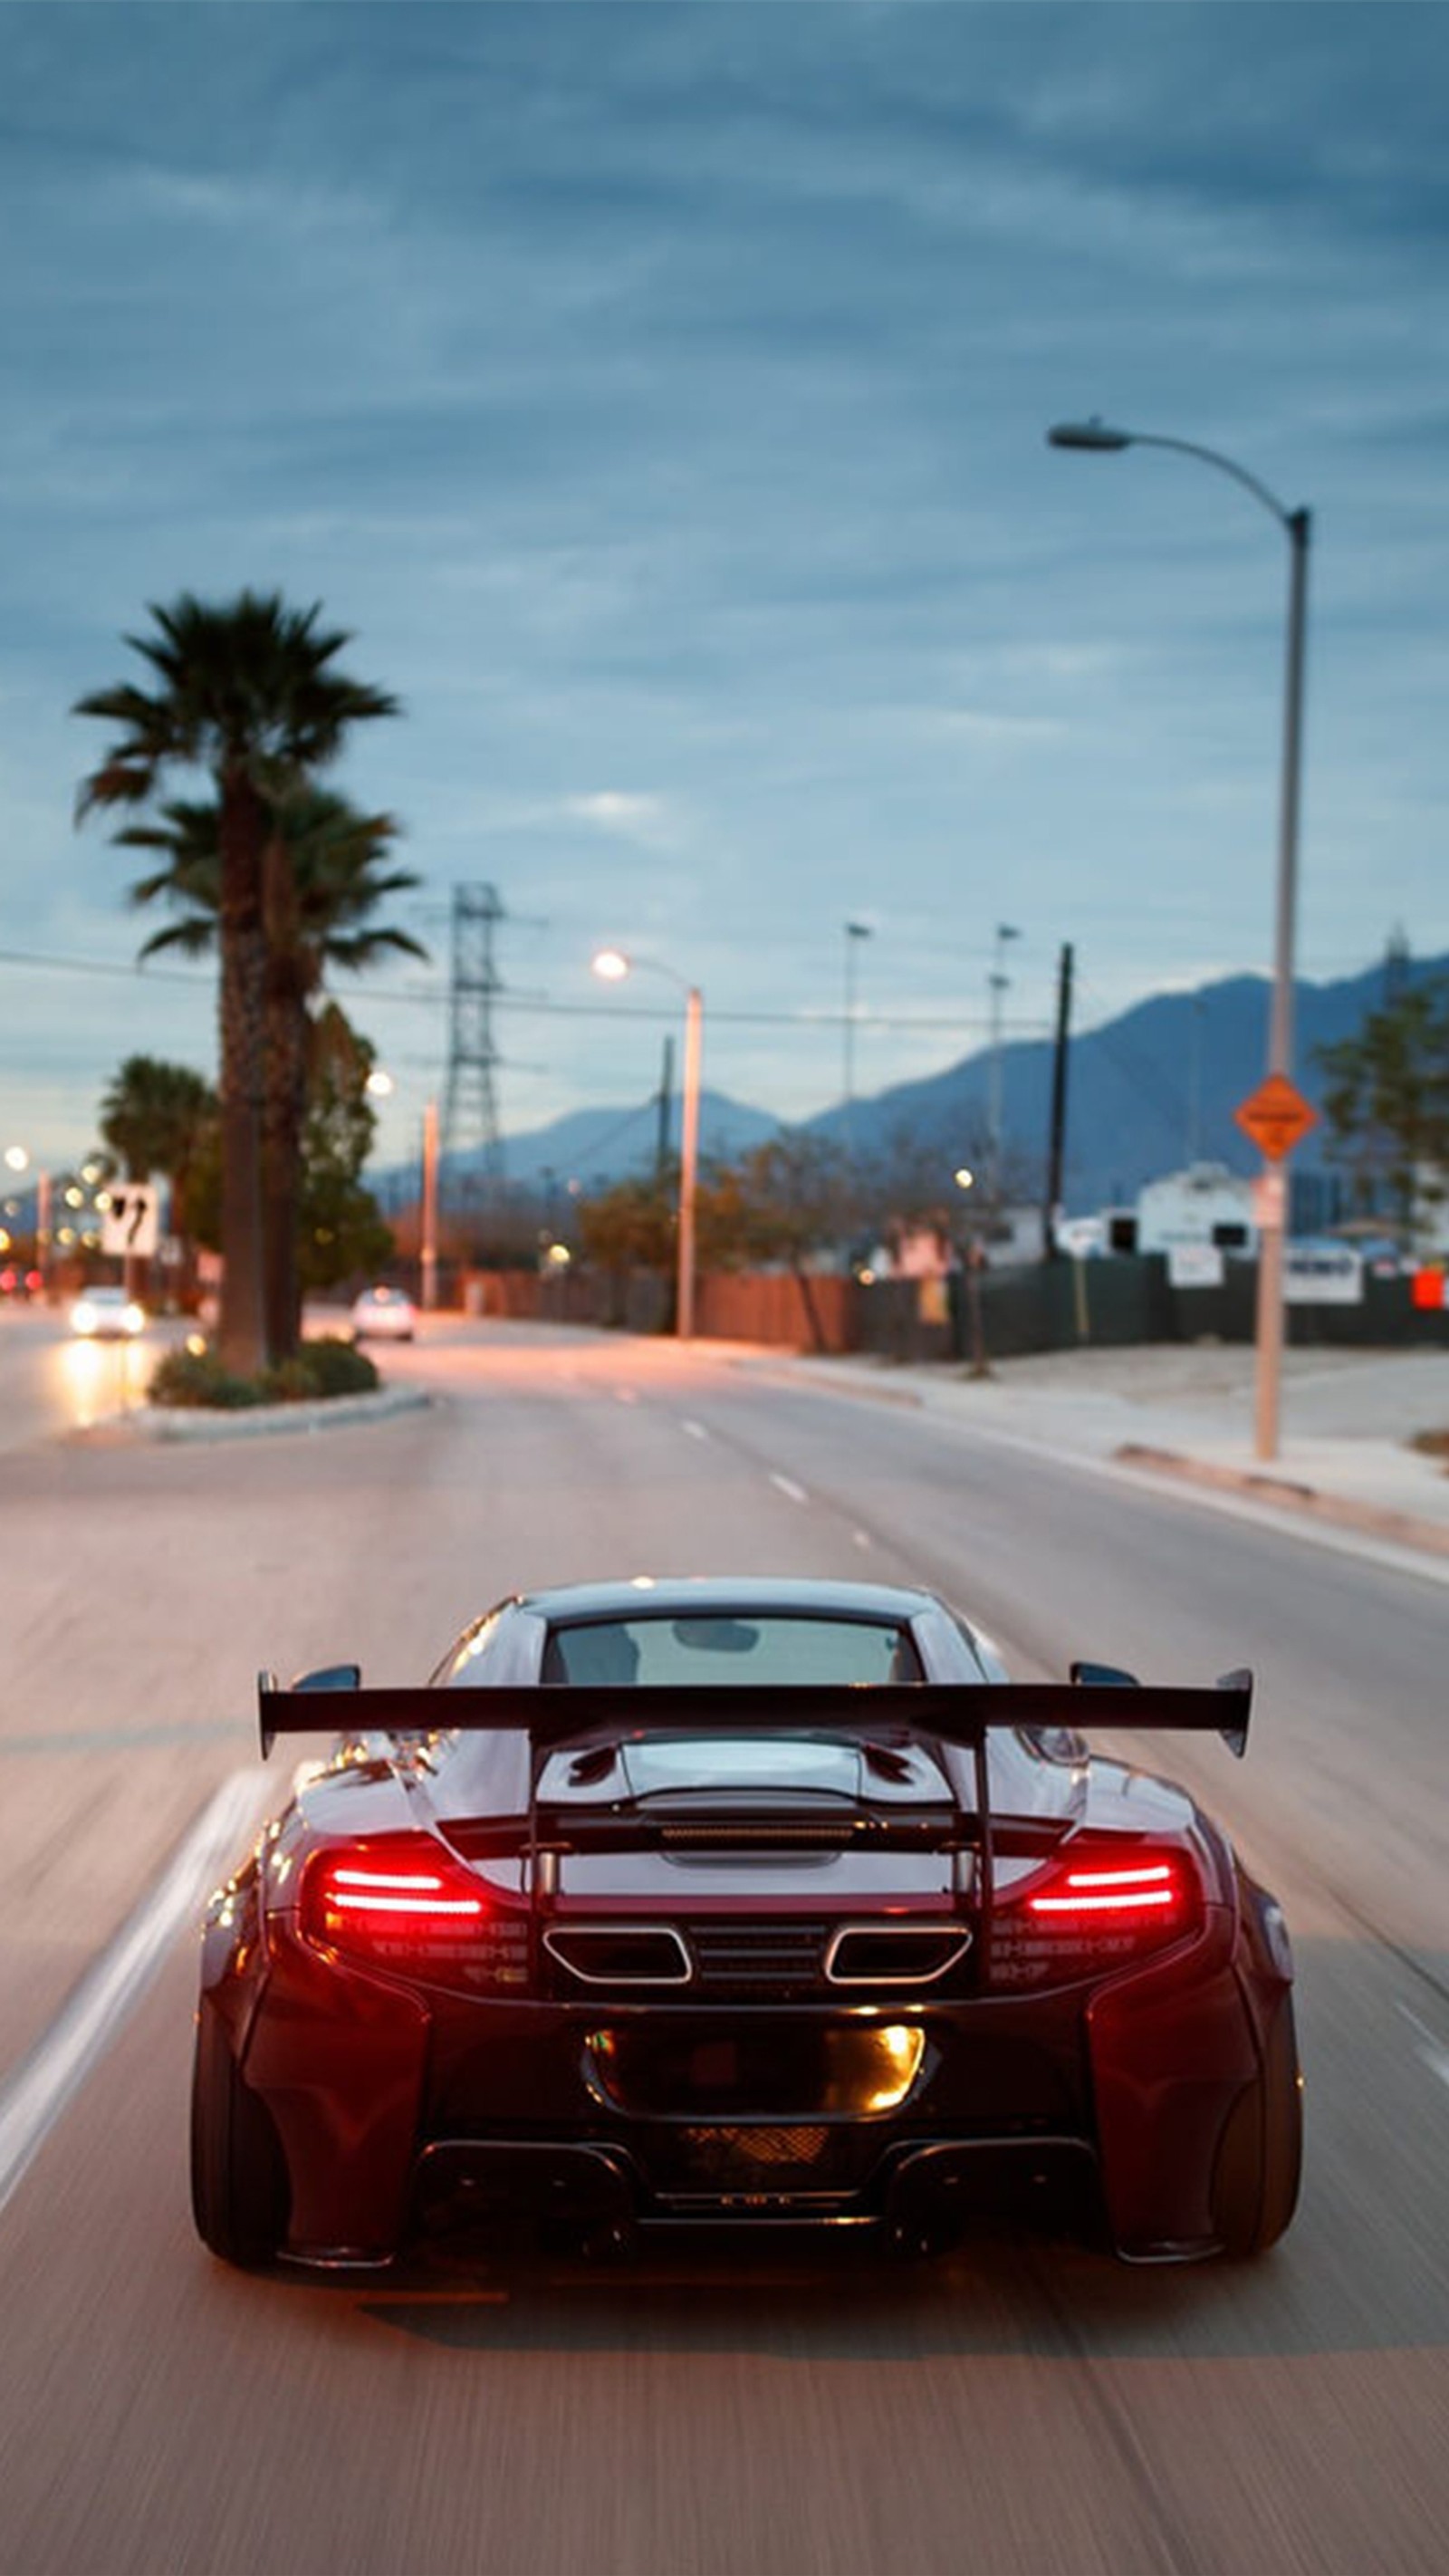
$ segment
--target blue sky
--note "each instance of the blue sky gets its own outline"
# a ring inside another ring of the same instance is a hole
[[[0,7],[0,1128],[52,1162],[85,1149],[107,1079],[133,1050],[214,1067],[213,996],[205,971],[122,973],[148,926],[123,900],[133,867],[72,804],[105,730],[68,712],[79,694],[142,671],[123,643],[153,601],[275,587],[353,633],[347,667],[402,697],[407,715],[360,738],[334,783],[399,815],[423,889],[402,915],[434,948],[433,971],[391,970],[348,999],[399,1081],[381,1148],[405,1153],[444,1068],[452,887],[491,882],[500,895],[497,1091],[504,1130],[648,1093],[676,1001],[658,978],[611,997],[587,973],[599,940],[629,944],[704,987],[709,1082],[787,1118],[840,1097],[847,920],[873,927],[855,947],[858,1091],[939,1069],[984,1042],[996,925],[1012,924],[1007,1032],[1046,1028],[1060,943],[1075,943],[1083,1019],[1100,1019],[1154,988],[1270,966],[1287,546],[1270,517],[1223,476],[1173,455],[1067,456],[1045,446],[1050,421],[1089,413],[1221,449],[1315,519],[1298,966],[1323,979],[1368,965],[1397,924],[1421,955],[1449,948],[1445,844],[1449,397],[1443,125],[1449,13],[1394,5],[755,6],[63,5]]]

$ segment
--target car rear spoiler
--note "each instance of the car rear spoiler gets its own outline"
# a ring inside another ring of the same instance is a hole
[[[1145,1688],[1105,1667],[1081,1667],[1073,1684],[617,1687],[577,1685],[480,1688],[362,1688],[346,1666],[306,1687],[281,1688],[268,1672],[259,1676],[261,1746],[267,1756],[279,1736],[322,1731],[351,1737],[424,1736],[457,1730],[524,1733],[530,1747],[527,1814],[481,1820],[482,1838],[470,1831],[470,1856],[516,1857],[525,1870],[535,1928],[558,1895],[560,1863],[570,1854],[663,1845],[680,1834],[681,1818],[669,1804],[547,1802],[541,1792],[549,1755],[674,1734],[844,1735],[887,1752],[912,1742],[959,1747],[973,1755],[973,1804],[884,1800],[853,1813],[840,1838],[876,1850],[934,1851],[950,1857],[952,1886],[961,1902],[974,1901],[982,1941],[990,1939],[998,1855],[1044,1854],[1061,1838],[1060,1820],[993,1814],[987,1748],[989,1732],[1016,1728],[1075,1729],[1089,1698],[1091,1723],[1220,1734],[1238,1756],[1246,1746],[1253,1676],[1239,1669],[1208,1688]],[[759,1834],[759,1808],[747,1803],[732,1813],[712,1804],[708,1830],[714,1841]],[[815,1838],[822,1810],[804,1801],[796,1807],[772,1806],[767,1828],[776,1841],[787,1826]]]
[[[981,1753],[990,1730],[1099,1727],[1217,1733],[1239,1758],[1246,1750],[1253,1682],[1251,1672],[1239,1668],[1208,1687],[1155,1687],[1120,1679],[1102,1683],[648,1686],[545,1685],[516,1687],[281,1687],[271,1672],[258,1675],[261,1754],[268,1757],[280,1735],[428,1735],[458,1730],[525,1733],[537,1754],[650,1736],[699,1733],[848,1735],[887,1747],[921,1739]]]

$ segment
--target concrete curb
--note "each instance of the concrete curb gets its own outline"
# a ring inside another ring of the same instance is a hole
[[[408,1388],[386,1388],[379,1391],[312,1402],[257,1406],[237,1409],[138,1407],[68,1435],[81,1443],[149,1442],[202,1443],[272,1435],[305,1434],[376,1421],[429,1406],[434,1399],[425,1391]]]
[[[1119,1446],[1112,1454],[1119,1464],[1221,1490],[1234,1491],[1265,1505],[1338,1526],[1362,1530],[1402,1546],[1449,1557],[1449,1528],[1383,1507],[1327,1493],[1318,1488],[1254,1470],[1244,1470],[1135,1442]]]

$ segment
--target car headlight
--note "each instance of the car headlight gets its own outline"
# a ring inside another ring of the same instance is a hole
[[[72,1309],[72,1328],[79,1334],[86,1335],[94,1332],[96,1321],[95,1311],[88,1301],[81,1300]]]

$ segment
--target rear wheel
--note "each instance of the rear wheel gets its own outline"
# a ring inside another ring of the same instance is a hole
[[[216,2016],[203,2006],[197,2028],[191,2108],[191,2186],[193,2215],[200,2236],[215,2255],[242,2268],[257,2268],[273,2259],[282,2241],[287,2219],[286,2169],[275,2129],[263,2102],[246,2086]]]
[[[1302,2151],[1302,2096],[1291,1998],[1284,1994],[1269,2032],[1260,2075],[1237,2102],[1222,2139],[1214,2181],[1213,2203],[1216,2228],[1224,2252],[1247,2258],[1265,2251],[1287,2230],[1298,2198]]]

